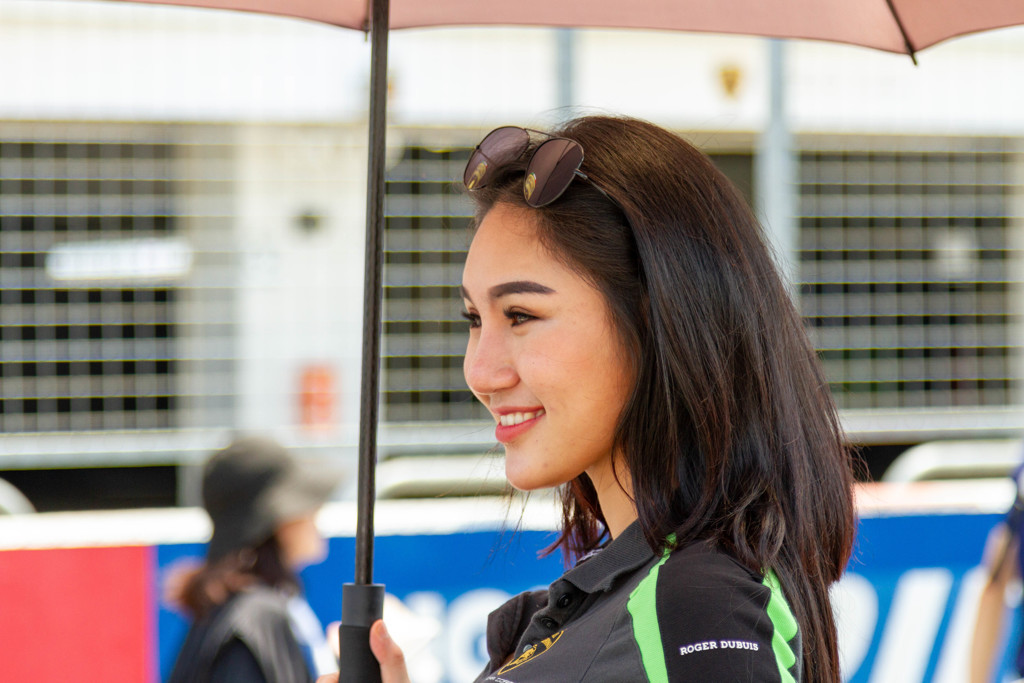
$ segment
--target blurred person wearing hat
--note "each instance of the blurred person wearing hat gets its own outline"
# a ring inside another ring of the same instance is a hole
[[[202,486],[203,505],[214,525],[204,564],[172,578],[171,599],[194,618],[168,683],[307,683],[322,674],[337,670],[337,661],[327,643],[321,624],[303,597],[297,572],[326,558],[326,544],[315,525],[315,516],[340,481],[339,473],[309,470],[276,441],[261,437],[244,437],[212,455],[204,467]]]

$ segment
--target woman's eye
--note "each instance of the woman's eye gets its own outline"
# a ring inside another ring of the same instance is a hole
[[[535,319],[535,317],[520,311],[506,310],[503,314],[512,322],[512,326],[517,326]]]
[[[466,311],[461,312],[462,317],[467,320],[471,329],[480,327],[480,315]]]

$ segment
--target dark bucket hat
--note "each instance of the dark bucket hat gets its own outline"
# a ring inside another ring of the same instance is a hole
[[[213,523],[213,533],[208,549],[208,561],[215,561],[234,551],[257,546],[271,537],[280,523],[312,513],[327,501],[341,480],[341,472],[327,467],[312,468],[299,461],[280,444],[270,438],[251,436],[239,439],[211,456],[204,468],[202,487],[203,504]]]

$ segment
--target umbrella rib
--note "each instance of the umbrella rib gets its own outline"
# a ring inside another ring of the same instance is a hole
[[[916,51],[906,31],[903,23],[894,5],[893,0],[885,0],[888,6],[891,14],[903,38],[907,53],[911,57],[912,61],[915,66],[918,64],[916,58]]]

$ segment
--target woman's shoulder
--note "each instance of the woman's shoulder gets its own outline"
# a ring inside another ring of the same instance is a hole
[[[650,605],[682,614],[688,614],[690,619],[702,614],[713,619],[717,613],[734,613],[738,610],[763,613],[772,598],[771,576],[752,571],[729,553],[713,544],[699,541],[666,552],[653,566],[634,591],[633,602],[645,595]]]
[[[678,583],[680,587],[692,586],[696,588],[712,585],[723,587],[733,585],[737,586],[764,585],[765,575],[754,571],[744,565],[730,553],[714,543],[707,541],[697,541],[675,548],[664,557],[659,571],[664,577]]]
[[[253,654],[261,670],[267,673],[267,680],[304,680],[307,673],[306,662],[294,632],[288,610],[289,595],[277,589],[264,586],[256,586],[237,593],[226,607],[231,611],[226,617],[224,644],[228,644],[232,641],[238,641]]]
[[[770,571],[763,574],[744,566],[726,551],[709,543],[694,543],[676,549],[658,561],[630,597],[630,610],[637,642],[645,664],[651,661],[668,674],[668,680],[712,680],[801,681],[801,640],[797,626]]]
[[[282,591],[262,584],[256,584],[236,593],[230,600],[226,606],[231,612],[237,615],[248,616],[261,614],[266,615],[281,615],[287,617],[288,595]]]
[[[243,677],[234,677],[238,670],[252,663],[263,672],[275,672],[278,660],[293,658],[292,653],[298,651],[288,622],[287,597],[279,591],[265,586],[254,586],[234,594],[227,601],[193,624],[178,659],[171,681],[205,680],[212,671],[229,672],[228,680],[251,680]]]
[[[633,592],[629,602],[629,610],[645,662],[652,657],[668,668],[669,680],[730,680],[799,681],[801,641],[798,628],[772,572],[759,573],[747,568],[729,553],[713,544],[699,542],[675,549],[661,558]],[[723,672],[760,672],[754,679],[733,678]],[[657,640],[645,642],[644,633],[659,633]]]
[[[666,554],[646,579],[654,593],[658,604],[691,619],[718,619],[727,616],[738,623],[759,624],[771,607],[772,615],[791,614],[774,573],[770,570],[755,571],[743,564],[730,553],[720,547],[708,542],[695,542]]]
[[[236,638],[251,646],[257,646],[286,634],[290,633],[289,617],[287,609],[287,596],[277,590],[263,586],[253,586],[234,594],[223,604],[212,611],[193,625],[193,629],[203,634],[202,640],[215,644],[218,648]]]

